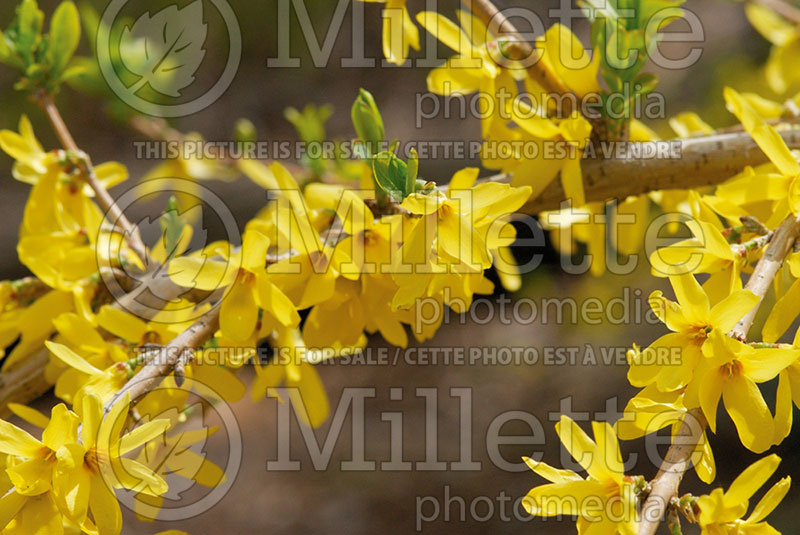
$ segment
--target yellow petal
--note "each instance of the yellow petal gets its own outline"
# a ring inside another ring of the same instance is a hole
[[[123,455],[156,438],[164,434],[166,430],[170,427],[170,422],[166,419],[157,419],[138,426],[127,434],[123,435],[120,441],[120,447],[118,455]]]
[[[616,434],[610,424],[606,422],[592,422],[594,438],[597,445],[600,456],[599,461],[605,465],[606,471],[610,476],[620,483],[625,473],[624,466],[622,459]]]
[[[56,498],[59,502],[61,507],[65,510],[73,522],[80,524],[84,521],[88,510],[90,487],[90,472],[84,468],[84,459],[86,451],[80,444],[70,444],[60,449],[57,453],[58,462],[53,477],[53,487],[56,493]]]
[[[0,526],[6,526],[19,512],[28,500],[28,497],[20,494],[14,491],[9,491],[0,498]]]
[[[545,463],[536,461],[528,457],[523,457],[522,459],[530,469],[542,477],[553,483],[563,483],[573,481],[583,481],[583,478],[571,470],[557,469]]]
[[[147,324],[139,318],[122,310],[107,305],[102,307],[97,315],[97,322],[102,328],[119,337],[125,340],[136,343],[141,342],[148,329]]]
[[[742,317],[750,311],[759,302],[759,297],[749,290],[740,290],[732,293],[714,306],[710,312],[710,321],[713,326],[724,332],[730,331]]]
[[[15,403],[9,403],[8,408],[11,412],[25,421],[35,426],[43,429],[47,426],[50,420],[49,418],[40,412],[28,406]]]
[[[740,94],[727,86],[724,91],[724,97],[730,111],[736,115],[747,131],[762,150],[784,175],[793,176],[800,174],[800,166],[777,131],[772,127],[764,122]]]
[[[776,412],[774,422],[774,430],[773,445],[779,445],[789,434],[791,430],[793,418],[793,413],[792,394],[790,380],[787,372],[781,372],[776,397]]]
[[[747,518],[746,523],[756,524],[764,520],[780,503],[788,492],[791,484],[791,478],[788,476],[775,483],[770,489],[762,498],[758,503],[749,517]]]
[[[226,336],[236,341],[247,340],[252,334],[255,328],[258,317],[258,308],[254,299],[253,284],[239,279],[233,285],[222,301],[220,315],[220,325],[222,333]]]
[[[724,504],[728,507],[733,507],[746,502],[762,487],[775,471],[780,463],[781,459],[777,455],[773,454],[759,460],[752,464],[739,475],[733,482],[725,493],[724,500]]]
[[[93,475],[90,480],[90,498],[89,505],[92,516],[97,529],[98,535],[119,535],[122,528],[122,517],[119,504],[112,490],[107,487],[101,475]]]
[[[462,31],[457,25],[445,17],[435,12],[425,11],[417,14],[417,22],[444,44],[459,54],[465,54],[472,50],[472,45],[467,34]]]
[[[296,326],[300,323],[300,318],[294,305],[290,299],[275,285],[270,281],[267,275],[259,275],[256,282],[257,286],[257,295],[258,305],[267,312],[273,316],[284,326]]]
[[[774,425],[771,413],[756,384],[748,378],[741,375],[736,375],[725,382],[723,389],[723,401],[727,412],[734,422],[742,444],[755,453],[761,453],[765,451],[771,446],[774,432]]]
[[[711,370],[705,374],[700,385],[699,396],[701,407],[712,432],[716,432],[716,419],[719,402],[722,395],[723,382],[718,370]]]
[[[265,235],[255,230],[251,229],[245,232],[243,237],[242,252],[242,260],[241,267],[249,271],[257,273],[265,268],[267,251],[270,241]]]
[[[562,415],[559,423],[556,424],[556,430],[560,438],[563,445],[573,458],[593,477],[597,479],[601,479],[607,477],[607,472],[601,461],[599,450],[596,445],[588,436],[572,419],[565,415]]]
[[[692,274],[683,274],[685,275],[673,276],[669,278],[678,302],[681,306],[685,315],[690,321],[694,320],[699,321],[705,320],[709,314],[709,301],[708,297],[700,285]]]
[[[604,498],[606,494],[605,488],[600,482],[592,480],[586,480],[544,485],[534,488],[522,499],[522,505],[529,514],[537,516],[548,517],[563,515],[588,515],[593,508],[595,515],[597,512],[597,505],[605,502]]]
[[[49,341],[45,341],[45,344],[52,354],[57,357],[69,366],[83,373],[91,375],[101,375],[102,372],[90,364],[86,360],[64,345]]]
[[[235,278],[239,267],[235,262],[227,262],[198,257],[180,257],[170,261],[168,271],[170,279],[176,284],[183,287],[211,291],[230,285]]]
[[[783,296],[774,304],[762,329],[762,336],[764,341],[768,343],[774,343],[781,337],[792,324],[800,313],[800,278],[794,282]]]
[[[34,457],[40,453],[44,445],[25,431],[5,421],[0,420],[0,453],[4,453],[22,457]]]
[[[318,427],[327,419],[330,409],[329,402],[322,381],[313,366],[307,363],[301,363],[300,379],[294,380],[287,377],[286,385],[289,390],[290,398],[298,414],[303,422],[312,427]]]
[[[68,409],[65,404],[62,403],[57,405],[52,409],[51,418],[42,435],[42,442],[51,450],[56,451],[63,446],[67,444],[77,443],[79,420],[78,416]]]
[[[438,234],[439,246],[452,257],[465,264],[487,270],[491,265],[491,258],[485,243],[472,225],[462,217],[452,212],[439,219]]]
[[[82,400],[82,408],[81,417],[82,421],[81,432],[81,439],[84,446],[88,449],[92,448],[97,442],[100,424],[103,416],[103,408],[102,404],[98,398],[91,394],[86,394]]]

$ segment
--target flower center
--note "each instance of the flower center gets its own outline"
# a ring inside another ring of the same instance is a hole
[[[732,361],[727,363],[720,367],[720,373],[729,379],[739,375],[741,372],[743,367],[741,362],[737,360]]]
[[[85,453],[84,461],[88,468],[96,473],[99,473],[101,465],[109,463],[108,455],[102,452],[98,451],[96,447],[92,447]]]

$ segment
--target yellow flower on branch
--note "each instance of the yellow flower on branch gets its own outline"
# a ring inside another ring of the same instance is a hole
[[[175,283],[185,287],[211,291],[231,286],[222,300],[220,316],[220,327],[223,335],[237,341],[248,340],[256,329],[258,322],[273,318],[282,326],[298,325],[300,319],[292,302],[272,281],[266,270],[266,261],[270,240],[256,230],[252,229],[245,232],[241,249],[231,254],[225,246],[216,251],[225,260],[218,260],[196,256],[187,256],[175,259],[169,264],[169,276]],[[260,317],[259,309],[267,313]]]
[[[708,335],[709,343],[703,345],[704,357],[695,371],[694,377],[686,390],[686,405],[690,407],[701,407],[712,432],[716,432],[717,409],[721,399],[736,428],[743,445],[756,453],[761,453],[773,445],[775,425],[772,415],[757,385],[772,379],[798,359],[800,353],[799,349],[771,348],[756,349],[728,336],[720,330],[714,330]]]
[[[754,463],[738,476],[726,491],[718,488],[712,491],[710,495],[704,495],[697,498],[696,506],[699,511],[697,518],[702,535],[740,535],[779,534],[776,530],[763,520],[776,508],[786,495],[791,485],[791,478],[787,476],[779,481],[766,492],[747,518],[742,518],[747,514],[750,499],[762,487],[775,471],[781,459],[773,454]]]
[[[710,333],[716,329],[724,333],[732,329],[739,319],[752,309],[758,301],[758,297],[749,290],[737,290],[712,307],[708,296],[692,274],[683,274],[669,277],[678,302],[665,298],[660,290],[653,292],[649,298],[650,306],[654,313],[672,332],[661,337],[640,353],[630,353],[628,380],[633,386],[642,387],[654,384],[664,393],[685,387],[692,379],[695,370],[703,357],[703,348],[708,342]]]
[[[612,427],[607,423],[593,422],[594,441],[569,417],[562,415],[556,429],[563,445],[571,455],[587,472],[587,477],[583,478],[572,470],[560,470],[528,458],[523,458],[531,469],[552,483],[536,487],[527,493],[522,502],[523,506],[531,515],[547,517],[562,515],[578,516],[578,533],[591,533],[601,535],[634,535],[638,525],[637,498],[637,479],[625,475],[617,437]]]

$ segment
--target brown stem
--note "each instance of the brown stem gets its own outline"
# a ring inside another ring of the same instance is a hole
[[[638,535],[654,535],[658,526],[664,517],[671,499],[677,496],[680,483],[684,474],[691,465],[691,458],[702,437],[703,432],[707,424],[704,414],[699,407],[688,411],[674,440],[667,453],[658,473],[651,483],[651,491],[642,508]],[[747,315],[746,314],[728,335],[744,340],[752,324],[756,313],[778,270],[800,234],[800,217],[790,215],[775,231],[765,253],[757,264],[745,288],[759,296],[759,303]]]
[[[199,348],[212,337],[219,327],[220,304],[217,304],[187,329],[165,346],[157,349],[141,370],[106,403],[106,412],[128,392],[133,403],[160,384],[163,379],[170,374],[178,363],[186,361],[185,353]]]
[[[106,213],[106,218],[115,226],[119,226],[124,233],[129,246],[141,261],[148,265],[148,253],[138,228],[130,222],[97,177],[95,170],[88,155],[80,150],[58,109],[51,95],[41,90],[34,95],[34,99],[46,114],[52,126],[64,149],[79,154],[83,154],[83,161],[78,165],[86,181],[94,192],[97,202]]]
[[[767,163],[768,159],[747,133],[733,133],[708,136],[675,141],[679,158],[648,158],[629,154],[619,159],[585,159],[582,163],[582,172],[587,202],[618,199],[660,190],[693,189],[720,184],[748,167]],[[537,214],[543,211],[559,209],[566,197],[560,180],[553,180],[539,196],[528,201],[520,211],[529,214]],[[800,130],[785,130],[779,132],[790,149],[800,149]],[[502,178],[500,182],[507,182],[508,178]],[[532,181],[538,177],[529,177]]]

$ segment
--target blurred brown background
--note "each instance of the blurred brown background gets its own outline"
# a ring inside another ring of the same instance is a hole
[[[544,427],[547,446],[505,446],[500,449],[507,461],[541,450],[544,461],[560,466],[559,444],[548,415],[559,411],[560,399],[572,397],[573,411],[601,413],[608,399],[617,397],[620,410],[635,391],[625,380],[626,366],[547,366],[540,363],[530,366],[406,366],[328,365],[319,369],[334,408],[344,387],[376,387],[377,398],[366,401],[366,459],[379,462],[389,460],[389,423],[381,420],[382,411],[404,413],[404,461],[421,461],[425,456],[425,404],[413,391],[421,386],[438,388],[438,443],[440,460],[458,460],[460,428],[458,400],[448,396],[451,386],[472,389],[472,457],[483,464],[476,472],[343,472],[338,465],[350,457],[350,414],[326,471],[314,471],[295,422],[292,437],[292,458],[302,461],[302,472],[267,472],[266,461],[276,458],[276,402],[243,400],[234,408],[244,436],[244,462],[232,489],[222,502],[201,516],[179,524],[142,525],[127,514],[124,534],[154,533],[163,529],[181,529],[193,534],[308,533],[407,533],[415,531],[416,503],[423,496],[434,496],[443,508],[445,490],[466,500],[466,521],[459,521],[460,505],[451,503],[449,523],[441,518],[422,527],[427,533],[573,533],[573,521],[517,520],[511,504],[542,480],[530,472],[508,473],[492,465],[486,451],[486,430],[493,419],[506,411],[525,411],[537,417]],[[282,115],[285,107],[332,103],[336,111],[327,126],[330,137],[351,137],[349,108],[360,86],[373,91],[387,124],[388,135],[402,140],[468,140],[480,137],[479,121],[438,118],[425,121],[422,130],[415,129],[415,95],[425,90],[426,69],[371,68],[343,69],[338,58],[350,56],[351,12],[349,8],[328,67],[315,69],[292,16],[292,54],[301,58],[302,69],[266,68],[266,58],[277,56],[276,2],[232,1],[245,40],[242,62],[232,86],[219,101],[201,113],[172,122],[180,131],[200,131],[207,139],[229,140],[236,118],[247,117],[257,125],[260,139],[295,140],[297,135]],[[702,19],[706,40],[697,44],[704,52],[699,62],[688,70],[659,72],[668,104],[667,116],[694,109],[715,126],[734,122],[722,105],[721,89],[727,82],[740,89],[764,89],[760,70],[770,47],[746,22],[740,4],[715,0],[691,0],[685,5]],[[553,346],[602,347],[648,343],[664,332],[662,327],[567,324],[499,325],[452,322],[442,328],[429,347]],[[143,137],[106,115],[96,100],[65,89],[60,97],[61,108],[81,147],[91,152],[94,161],[119,160],[129,167],[132,177],[142,176],[153,163],[136,160],[133,142]],[[606,300],[622,295],[623,288],[640,288],[645,298],[654,288],[667,289],[666,281],[649,277],[645,265],[626,278],[608,275],[600,279],[563,275],[552,252],[543,266],[526,277],[523,289],[511,298],[540,298],[573,295],[578,300],[593,296]],[[0,155],[0,251],[0,277],[15,278],[27,274],[13,253],[28,186],[14,181],[10,174],[11,159]],[[0,69],[0,127],[15,129],[20,113],[28,113],[46,149],[57,146],[39,111],[13,88],[14,74],[5,68]],[[727,417],[722,417],[718,435],[712,438],[720,473],[715,485],[727,485],[739,471],[758,458],[741,446]],[[266,202],[265,192],[245,179],[233,183],[211,182],[206,184],[226,200],[242,226]],[[380,58],[380,5],[366,4],[366,57]],[[438,159],[421,161],[421,176],[445,181],[455,170],[475,162]],[[307,0],[307,5],[319,39],[325,34],[337,2]],[[788,532],[800,501],[800,492],[793,490],[771,519],[776,527]],[[800,434],[796,432],[775,451],[785,459],[778,474],[798,474],[797,450]],[[638,453],[641,460],[631,473],[654,474],[656,468],[643,457],[642,442],[624,443],[625,453]],[[483,523],[472,517],[486,515],[486,502],[479,503],[476,515],[470,514],[469,503],[481,495],[492,499],[495,513]],[[0,4],[0,26],[5,27],[12,16],[14,1]],[[227,48],[210,46],[208,60],[223,64]],[[503,434],[526,434],[526,426],[517,421],[503,427]],[[546,9],[559,3],[547,0],[532,7],[547,21]],[[453,14],[458,2],[440,1],[439,12]],[[211,459],[224,459],[224,448],[216,449],[213,440],[208,449]],[[403,388],[403,401],[389,400],[390,387]],[[500,515],[497,498],[503,491],[511,500]],[[498,0],[498,6],[530,6],[532,2]],[[683,490],[702,490],[691,473]],[[422,0],[408,0],[412,14],[424,8]],[[650,124],[664,135],[670,135],[663,122]],[[56,1],[41,1],[45,12],[51,13]],[[327,435],[328,423],[316,432],[320,442]],[[586,36],[586,21],[578,25],[578,33]],[[675,55],[688,45],[670,45]],[[138,1],[157,9],[165,3]],[[102,12],[105,3],[96,1],[91,3]],[[775,392],[766,391],[771,407]],[[375,348],[385,343],[374,339]]]

